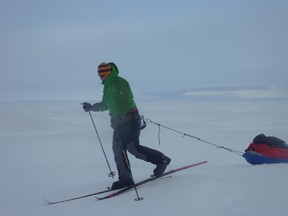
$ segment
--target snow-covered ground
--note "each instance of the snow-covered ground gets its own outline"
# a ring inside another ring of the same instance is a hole
[[[208,163],[176,174],[171,178],[155,181],[138,188],[139,196],[144,197],[143,201],[134,201],[136,194],[133,190],[109,200],[98,201],[93,197],[56,205],[46,205],[43,198],[53,201],[91,193],[104,189],[117,179],[108,178],[108,169],[89,116],[82,109],[80,102],[20,102],[0,103],[0,216],[33,216],[126,215],[140,216],[155,215],[197,215],[206,216],[215,215],[252,216],[286,216],[288,212],[287,164],[250,166],[242,157],[228,151],[170,131],[163,128],[160,131],[160,146],[158,142],[158,127],[150,123],[140,136],[142,144],[160,150],[172,158],[170,169],[207,159]],[[255,136],[261,133],[276,136],[286,141],[288,140],[287,125],[288,102],[146,102],[138,104],[140,111],[146,118],[210,142],[243,152]],[[92,113],[111,166],[115,170],[111,147],[112,130],[109,126],[109,118],[107,113]],[[134,158],[130,156],[135,181],[139,181],[151,175],[154,166]]]

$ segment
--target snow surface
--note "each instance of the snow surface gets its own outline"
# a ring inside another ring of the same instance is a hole
[[[139,216],[146,215],[195,215],[272,216],[286,216],[288,212],[287,197],[288,164],[260,165],[254,166],[247,163],[242,157],[228,151],[170,131],[163,128],[160,131],[160,146],[158,142],[158,127],[150,123],[141,135],[141,144],[160,150],[172,158],[170,169],[207,159],[208,163],[176,174],[171,178],[155,181],[138,188],[139,196],[144,197],[144,201],[134,201],[136,194],[133,190],[109,200],[98,201],[93,197],[56,205],[46,205],[43,198],[53,201],[96,192],[110,186],[115,179],[109,178],[107,166],[89,116],[82,109],[78,101],[61,102],[18,102],[0,103],[0,216],[31,216],[127,215]],[[177,130],[216,144],[237,150],[244,151],[254,137],[260,133],[276,136],[286,141],[288,140],[287,125],[288,102],[146,102],[138,105],[142,114],[147,118]],[[92,113],[112,169],[115,170],[111,146],[112,130],[109,126],[109,118],[107,113]],[[139,181],[151,175],[154,166],[136,159],[130,155],[130,159],[135,180]]]

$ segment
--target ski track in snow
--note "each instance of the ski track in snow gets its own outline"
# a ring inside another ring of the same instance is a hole
[[[111,199],[99,201],[92,197],[51,206],[45,204],[43,198],[54,201],[100,191],[111,185],[115,179],[107,177],[109,172],[90,119],[88,114],[84,112],[78,101],[61,102],[22,102],[0,103],[0,168],[1,172],[0,185],[0,215],[7,216],[50,216],[67,215],[71,216],[103,214],[108,215],[175,215],[218,215],[249,216],[253,215],[270,216],[286,216],[288,212],[287,194],[288,164],[262,165],[254,166],[248,164],[242,157],[191,138],[183,136],[161,128],[160,145],[158,143],[158,126],[149,123],[146,129],[141,132],[141,144],[160,150],[172,158],[170,169],[196,162],[207,160],[209,163],[174,174],[172,178],[163,179],[149,183],[138,188],[139,195],[145,200],[135,202],[136,194],[133,190]],[[281,102],[146,102],[139,105],[140,111],[146,118],[210,142],[236,150],[244,151],[255,136],[261,133],[276,136],[287,141],[287,117],[288,103]],[[111,148],[112,130],[109,125],[108,113],[92,113],[112,169],[116,170]],[[129,155],[133,173],[136,182],[148,177],[152,172],[155,166],[136,159]]]

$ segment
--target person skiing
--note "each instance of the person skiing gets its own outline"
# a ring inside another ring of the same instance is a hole
[[[109,110],[109,114],[111,117],[111,126],[114,130],[112,147],[115,161],[118,173],[118,180],[112,184],[111,189],[119,189],[124,187],[133,185],[134,183],[128,158],[127,151],[137,158],[156,165],[156,167],[153,172],[153,176],[157,177],[161,175],[169,164],[171,159],[162,153],[158,151],[141,145],[139,140],[141,127],[141,119],[136,105],[134,101],[134,97],[129,84],[124,78],[118,76],[119,72],[117,67],[113,62],[108,63],[102,62],[98,67],[98,74],[104,86],[102,101],[97,103],[91,104],[87,102],[83,103],[83,108],[86,112],[90,111],[94,111],[96,112]]]

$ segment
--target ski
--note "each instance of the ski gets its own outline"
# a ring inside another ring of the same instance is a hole
[[[55,204],[67,202],[80,199],[93,196],[108,192],[112,191],[111,187],[110,189],[109,187],[108,189],[101,191],[93,193],[80,196],[71,198],[58,201],[49,201],[45,199],[43,199],[46,203],[46,204],[50,205]]]
[[[146,179],[139,182],[134,185],[127,187],[124,188],[116,191],[112,193],[102,197],[96,197],[98,201],[99,200],[103,200],[111,198],[123,193],[129,190],[134,188],[135,187],[142,185],[151,181],[153,181],[160,178],[177,172],[193,167],[203,164],[207,163],[207,161],[203,161],[201,162],[192,164],[185,166],[170,170],[170,171],[165,172],[161,175],[157,177],[151,177]]]

